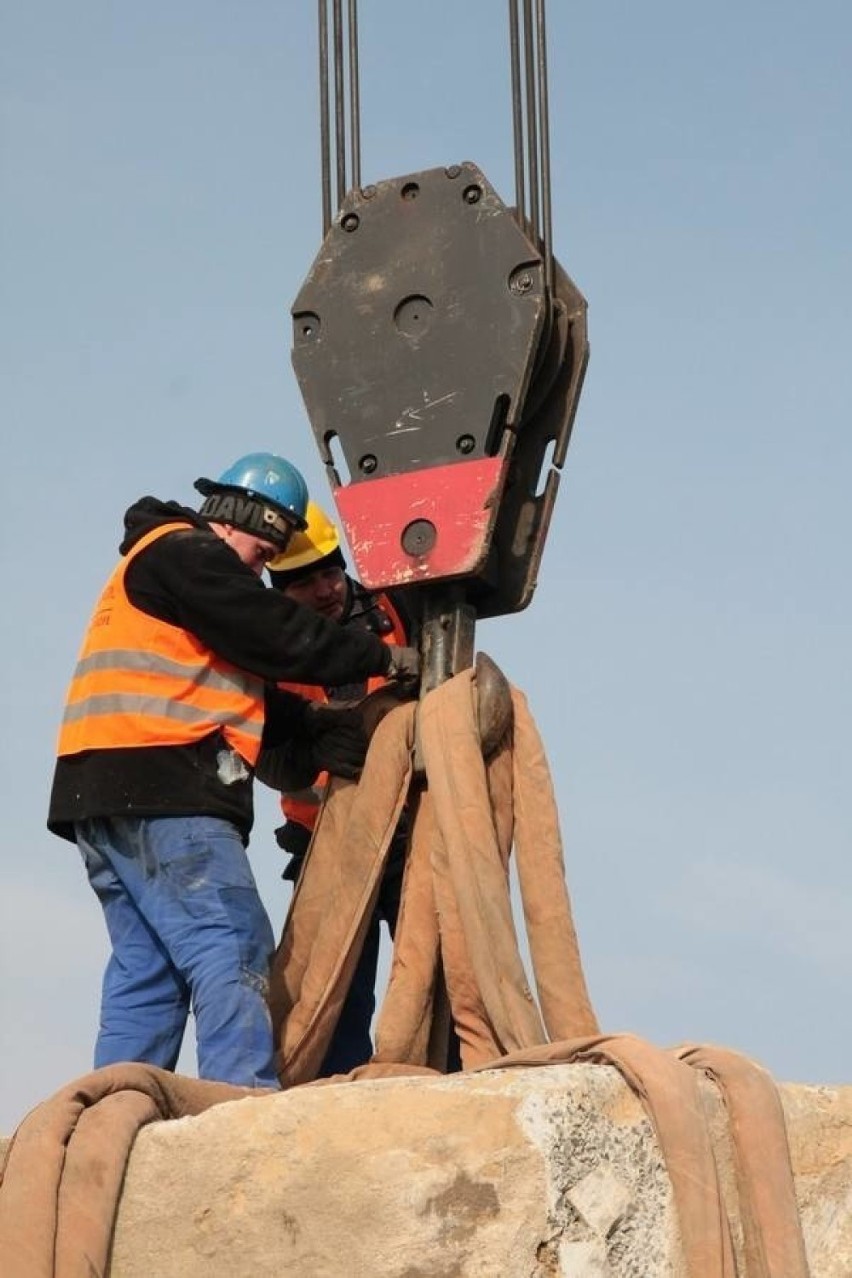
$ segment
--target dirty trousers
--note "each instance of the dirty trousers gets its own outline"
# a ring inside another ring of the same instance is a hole
[[[195,1017],[199,1077],[241,1085],[277,1087],[273,1066],[271,1025],[267,1006],[268,968],[275,941],[240,836],[232,823],[215,817],[95,818],[76,824],[75,835],[91,884],[102,905],[112,947],[103,982],[100,1023],[95,1053],[95,1066],[135,1060],[174,1070],[191,1007]]]

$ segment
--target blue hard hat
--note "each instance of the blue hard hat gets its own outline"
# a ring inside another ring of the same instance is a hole
[[[242,456],[224,471],[216,481],[200,477],[195,483],[196,489],[207,497],[225,492],[239,491],[280,512],[296,529],[303,530],[307,525],[305,518],[308,500],[308,490],[305,480],[297,468],[285,459],[272,453],[258,452]]]

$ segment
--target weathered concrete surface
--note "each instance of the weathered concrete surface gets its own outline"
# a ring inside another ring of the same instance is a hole
[[[132,1153],[120,1209],[110,1278],[388,1278],[674,1278],[682,1273],[669,1185],[653,1133],[640,1105],[611,1067],[560,1065],[436,1079],[402,1079],[298,1089],[278,1097],[225,1104],[194,1119],[156,1124],[142,1132]],[[852,1271],[852,1090],[789,1086],[782,1089],[806,1239],[814,1278],[848,1278]],[[704,1097],[720,1132],[724,1124],[716,1093],[708,1083]]]
[[[781,1088],[798,1197],[813,1278],[848,1278],[852,1273],[852,1085],[843,1088],[788,1086]]]

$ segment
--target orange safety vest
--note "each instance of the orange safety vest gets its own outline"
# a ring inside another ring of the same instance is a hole
[[[147,614],[129,601],[125,584],[126,570],[135,557],[160,537],[192,525],[184,521],[165,523],[140,538],[112,573],[93,612],[68,693],[57,752],[62,757],[88,750],[187,745],[220,729],[226,741],[251,767],[259,755],[264,721],[264,680],[227,663],[187,630]]]
[[[315,825],[324,796],[329,777],[328,773],[324,771],[317,777],[312,786],[295,791],[281,793],[281,807],[286,819],[297,823],[312,831]],[[392,630],[380,636],[385,644],[404,646],[408,641],[402,621],[386,595],[380,593],[376,598],[380,608],[392,622]],[[308,700],[328,702],[328,698],[322,686],[287,682],[279,685],[283,689],[296,693]],[[371,676],[367,681],[367,695],[389,682],[384,676]]]

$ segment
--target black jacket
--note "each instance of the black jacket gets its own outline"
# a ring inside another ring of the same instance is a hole
[[[336,625],[350,632],[367,632],[380,636],[390,636],[395,624],[382,606],[379,592],[370,591],[357,580],[346,574],[347,598],[344,613]],[[283,878],[294,882],[298,879],[311,838],[311,830],[289,817],[275,832],[278,844],[291,858],[282,874]],[[390,601],[399,618],[407,643],[411,643],[418,624],[416,616],[405,593],[397,589],[383,592]],[[323,683],[323,689],[330,702],[354,702],[364,697],[367,690],[367,680],[359,680],[343,684]],[[391,851],[391,857],[397,867],[402,865],[407,844],[408,828],[407,816],[404,812],[400,818]],[[274,787],[277,783],[274,772],[261,766],[262,778]]]
[[[360,629],[345,629],[269,588],[193,510],[146,496],[127,510],[120,552],[125,555],[140,537],[166,522],[185,521],[193,525],[156,540],[132,561],[125,578],[129,600],[142,611],[189,631],[225,660],[268,681],[344,684],[387,672],[390,650],[376,635]],[[251,773],[233,779],[233,769],[223,765],[222,752],[232,755],[220,733],[189,745],[94,750],[57,759],[47,824],[53,832],[73,841],[73,822],[91,817],[117,816],[213,815],[233,821],[247,841],[253,818]],[[306,707],[302,699],[268,688],[263,747],[275,746],[300,735]]]

